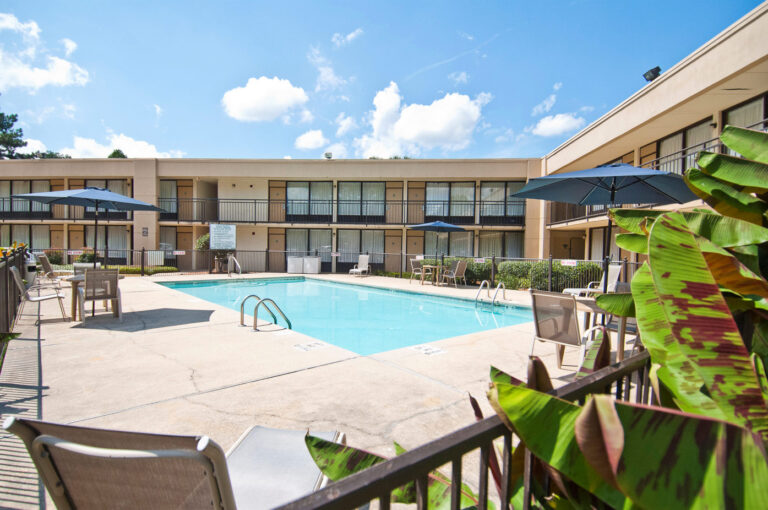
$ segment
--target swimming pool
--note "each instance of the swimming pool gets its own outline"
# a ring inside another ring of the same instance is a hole
[[[533,321],[530,308],[505,306],[497,306],[491,311],[488,305],[476,307],[475,303],[467,300],[319,280],[293,277],[289,278],[172,282],[160,283],[165,286],[238,311],[243,298],[251,294],[274,300],[291,321],[294,330],[362,355],[367,355],[485,330]],[[246,306],[246,313],[251,314],[257,300],[251,300]],[[259,310],[260,318],[272,320],[264,310]]]

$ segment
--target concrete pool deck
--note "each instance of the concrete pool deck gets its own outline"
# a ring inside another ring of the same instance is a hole
[[[56,302],[44,302],[40,310],[29,302],[17,327],[23,337],[11,342],[0,379],[0,411],[4,415],[17,414],[62,423],[160,433],[208,435],[227,450],[247,427],[255,424],[280,428],[345,431],[350,445],[393,456],[393,440],[410,449],[475,422],[467,394],[477,397],[487,417],[493,414],[485,396],[491,364],[524,380],[533,327],[531,322],[428,343],[430,350],[408,347],[364,357],[293,331],[268,325],[259,333],[240,326],[238,312],[156,284],[161,281],[221,279],[221,274],[165,277],[129,277],[120,282],[124,319],[118,322],[98,304],[95,317],[83,322],[63,322]],[[24,449],[14,438],[2,435],[0,449],[23,459],[0,472],[0,507],[37,507],[40,495],[32,489],[35,469],[23,463]],[[316,275],[320,279],[474,299],[477,288],[434,287],[387,277],[352,277],[345,275]],[[552,344],[537,344],[536,352],[545,362],[556,385],[566,384],[574,373],[578,350],[567,349],[563,370],[557,370]],[[527,292],[507,291],[507,303],[530,305]],[[241,278],[287,276],[283,274],[248,274]],[[12,473],[26,473],[16,484]]]

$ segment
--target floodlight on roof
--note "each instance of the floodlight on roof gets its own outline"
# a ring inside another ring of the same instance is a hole
[[[648,82],[650,82],[657,78],[660,74],[661,70],[659,66],[654,67],[654,68],[647,71],[643,74],[644,79]]]

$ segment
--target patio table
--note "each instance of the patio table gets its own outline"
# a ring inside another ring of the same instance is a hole
[[[421,283],[423,286],[424,280],[424,274],[423,269],[432,269],[432,284],[434,285],[440,282],[440,273],[443,265],[422,265]]]
[[[77,293],[79,285],[85,281],[85,274],[80,274],[78,275],[70,276],[62,279],[66,281],[70,282],[72,292],[71,315],[73,321],[77,321],[77,312],[79,307],[78,304]],[[80,309],[80,319],[82,322],[84,311]],[[120,273],[119,279],[123,279],[126,277]]]

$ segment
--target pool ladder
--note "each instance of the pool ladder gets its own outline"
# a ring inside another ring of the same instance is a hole
[[[228,277],[231,277],[231,274],[236,270],[238,274],[242,274],[242,270],[240,265],[238,261],[231,253],[228,257],[227,269],[228,271]]]
[[[253,294],[248,296],[241,302],[240,317],[240,325],[245,327],[244,316],[244,312],[245,304],[250,298],[254,298],[258,300],[253,313],[254,318],[253,323],[253,331],[259,331],[257,327],[258,321],[258,311],[261,305],[263,306],[271,316],[275,325],[279,324],[276,316],[272,309],[268,305],[271,303],[287,324],[288,328],[292,330],[292,324],[291,322],[280,308],[272,299],[266,298],[262,299],[257,295]]]
[[[506,300],[506,287],[504,282],[500,282],[495,289],[493,297],[491,301],[491,305],[494,306],[500,289],[503,291],[503,299]],[[487,280],[483,280],[476,294],[475,299],[476,304],[479,299],[481,292],[484,287],[486,288],[488,298],[491,298],[490,291],[490,282]]]

